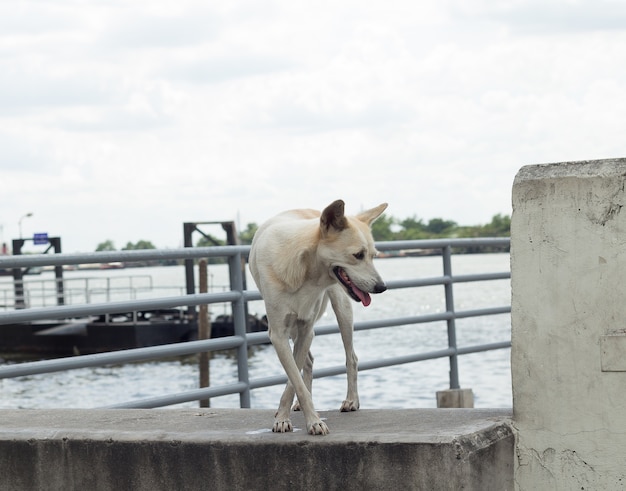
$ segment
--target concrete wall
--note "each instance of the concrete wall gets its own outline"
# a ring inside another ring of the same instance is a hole
[[[138,491],[207,490],[396,490],[505,491],[513,489],[513,460],[514,440],[509,410],[456,409],[366,410],[348,413],[335,411],[319,413],[329,424],[332,432],[326,436],[312,436],[303,431],[304,419],[300,412],[293,415],[294,433],[272,434],[273,410],[235,409],[103,410],[74,410],[0,410],[0,491],[63,490],[91,491],[128,490]]]
[[[516,490],[626,489],[626,214],[625,209],[626,159],[619,159],[523,167],[514,181],[511,256],[512,278],[512,366],[514,409],[514,425],[517,430],[517,460],[515,466]]]

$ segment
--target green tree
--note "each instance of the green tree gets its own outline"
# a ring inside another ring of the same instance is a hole
[[[258,229],[258,224],[254,223],[248,223],[244,231],[240,232],[239,237],[241,244],[246,245],[251,244],[254,235]]]
[[[399,222],[399,225],[403,228],[408,230],[410,229],[425,230],[425,226],[422,219],[418,219],[415,214],[413,216],[405,219]]]
[[[223,240],[217,239],[210,235],[206,234],[201,237],[198,240],[196,244],[197,247],[208,247],[225,245],[227,241]]]
[[[196,243],[196,247],[208,247],[221,246],[226,245],[226,240],[218,239],[209,234],[205,234],[203,233]],[[215,264],[222,264],[227,262],[226,258],[220,257],[208,257],[208,264],[212,265]]]
[[[395,234],[395,238],[399,240],[416,240],[428,238],[428,233],[422,220],[413,215],[413,216],[405,219],[399,222],[401,229]]]
[[[394,239],[394,234],[392,228],[395,222],[395,218],[385,215],[387,214],[382,214],[379,218],[374,221],[371,227],[372,233],[374,240],[379,241],[389,241]]]
[[[112,240],[109,239],[97,245],[96,252],[107,251],[114,251],[116,250],[114,244]]]
[[[433,234],[438,235],[443,235],[452,232],[457,226],[456,222],[449,220],[444,220],[440,218],[434,218],[429,221],[426,227],[427,230]]]
[[[483,227],[483,232],[484,236],[510,236],[511,217],[507,215],[497,214],[492,217],[492,221],[488,224]]]
[[[152,249],[156,249],[156,248],[151,241],[141,240],[134,244],[132,242],[128,242],[127,245],[121,250],[139,250]]]

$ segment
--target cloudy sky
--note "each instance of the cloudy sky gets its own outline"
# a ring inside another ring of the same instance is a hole
[[[7,241],[18,236],[20,218],[25,238],[38,231],[62,237],[65,252],[90,251],[109,238],[121,249],[128,241],[149,240],[159,247],[181,247],[183,221],[237,220],[241,225],[261,221],[284,209],[303,207],[320,208],[340,197],[352,212],[387,201],[392,217],[447,218],[466,225],[487,223],[495,213],[510,214],[510,186],[519,167],[529,164],[626,156],[626,2],[601,0],[420,0],[372,2],[338,0],[310,2],[287,0],[145,1],[24,0],[0,3],[0,239]]]

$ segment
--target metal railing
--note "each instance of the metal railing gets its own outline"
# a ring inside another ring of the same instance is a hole
[[[58,279],[43,279],[15,280],[11,282],[3,282],[0,286],[0,309],[8,309],[19,300],[25,307],[44,307],[58,304],[59,290],[58,283],[63,282],[63,303],[69,304],[84,303],[91,303],[100,298],[107,302],[125,297],[133,299],[137,297],[139,293],[152,291],[156,289],[151,275],[125,275],[127,276],[103,277],[86,276]],[[16,299],[14,286],[16,282],[22,286],[19,290],[23,293],[23,297]],[[176,289],[182,293],[184,289],[180,287]]]
[[[239,393],[241,407],[250,407],[250,391],[258,388],[284,384],[287,380],[284,374],[250,380],[248,372],[248,347],[268,342],[267,332],[246,333],[245,303],[261,299],[259,291],[245,290],[241,262],[249,254],[249,246],[219,246],[215,247],[162,250],[124,251],[75,254],[5,256],[0,258],[0,268],[7,268],[86,264],[121,261],[125,262],[222,257],[227,259],[231,285],[231,291],[112,302],[24,309],[0,312],[0,325],[13,323],[67,318],[145,310],[231,302],[234,325],[234,336],[57,359],[0,366],[0,379],[82,368],[151,360],[228,349],[236,349],[238,382],[117,404],[109,407],[130,408],[153,408]],[[467,354],[507,348],[511,345],[510,341],[463,347],[457,346],[455,319],[511,313],[510,305],[462,311],[454,310],[453,285],[458,283],[510,279],[510,271],[453,276],[451,260],[454,248],[469,248],[476,249],[509,247],[509,238],[481,238],[380,242],[375,245],[380,252],[411,250],[438,250],[443,260],[443,276],[394,280],[386,282],[389,290],[440,285],[444,286],[445,312],[396,318],[356,322],[355,331],[405,325],[445,321],[447,325],[448,349],[359,362],[359,370],[368,370],[402,364],[448,357],[450,365],[450,389],[459,388],[458,357]],[[346,373],[345,365],[315,369],[314,378],[331,376]],[[316,335],[338,333],[338,325],[333,324],[315,327]]]

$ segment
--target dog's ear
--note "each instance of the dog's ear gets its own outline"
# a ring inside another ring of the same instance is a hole
[[[367,225],[371,225],[384,211],[388,205],[387,203],[382,203],[376,207],[369,210],[364,211],[360,213],[356,216],[357,219],[367,224]]]
[[[347,220],[344,213],[345,205],[344,201],[340,200],[336,200],[323,210],[320,220],[320,226],[323,237],[332,231],[340,231],[345,229],[348,225]]]

